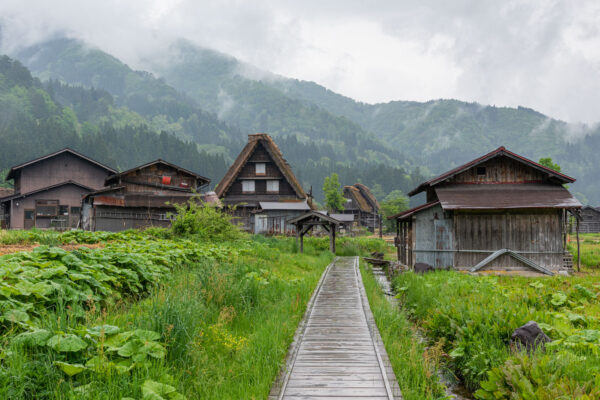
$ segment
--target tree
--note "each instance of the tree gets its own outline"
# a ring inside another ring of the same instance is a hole
[[[332,173],[329,177],[325,177],[323,188],[323,191],[325,195],[325,204],[326,208],[330,211],[342,211],[343,209],[344,199],[341,191],[341,187],[337,173]]]
[[[557,164],[553,162],[552,158],[548,157],[546,158],[540,158],[538,162],[541,165],[551,169],[557,172],[561,172],[561,167]]]
[[[398,190],[393,190],[388,194],[380,204],[381,211],[383,215],[384,221],[384,226],[388,232],[394,230],[394,221],[388,220],[388,217],[399,213],[408,209],[409,205],[408,198],[404,195],[402,191]]]
[[[371,192],[375,197],[376,199],[380,200],[384,198],[385,197],[385,193],[383,189],[381,184],[377,183],[371,187]]]

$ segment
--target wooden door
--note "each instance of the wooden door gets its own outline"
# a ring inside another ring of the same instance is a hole
[[[25,209],[24,212],[24,229],[31,229],[36,226],[35,225],[35,210],[33,209]]]

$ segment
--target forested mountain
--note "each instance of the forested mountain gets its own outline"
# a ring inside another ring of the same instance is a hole
[[[151,114],[142,115],[118,104],[115,98],[107,90],[70,85],[53,78],[43,83],[38,79],[31,76],[30,72],[17,61],[4,57],[0,74],[3,84],[0,89],[0,170],[57,149],[68,146],[119,169],[125,169],[160,157],[177,163],[212,179],[212,186],[216,185],[227,169],[233,157],[243,148],[246,138],[235,129],[211,141],[224,149],[225,156],[219,152],[210,154],[200,150],[206,142],[197,143],[185,141],[166,131],[159,134],[150,121],[155,117]],[[298,141],[295,135],[278,137],[278,142],[306,189],[312,188],[318,200],[322,195],[321,184],[325,176],[336,170],[349,182],[359,181],[379,183],[386,192],[399,188],[406,190],[423,177],[408,173],[403,169],[365,161],[355,160],[351,164],[329,144]]]
[[[133,70],[117,59],[99,50],[86,47],[81,43],[71,39],[60,38],[19,50],[14,56],[22,62],[38,77],[43,81],[52,79],[74,85],[101,89],[113,95],[115,105],[124,107],[144,117],[152,129],[171,132],[182,138],[205,144],[217,144],[222,137],[239,138],[243,136],[241,131],[220,121],[216,116],[201,109],[189,98],[147,72]],[[133,119],[125,123],[139,124],[139,120]]]
[[[515,108],[488,106],[454,100],[434,100],[427,102],[399,101],[377,104],[362,103],[336,93],[315,83],[285,78],[253,67],[222,53],[198,47],[184,41],[179,41],[171,46],[169,63],[147,63],[147,67],[176,87],[195,99],[206,99],[207,104],[203,104],[226,118],[230,110],[242,110],[247,106],[269,117],[274,126],[289,118],[271,103],[271,99],[282,98],[281,103],[299,101],[309,108],[314,107],[345,118],[361,128],[363,132],[373,133],[389,149],[405,155],[411,166],[422,166],[430,174],[439,173],[503,145],[534,160],[544,157],[551,157],[563,166],[563,170],[577,178],[578,182],[572,186],[582,200],[600,204],[600,189],[591,178],[600,164],[596,158],[580,156],[591,151],[589,145],[599,141],[600,128],[571,124],[553,119],[526,107]],[[255,93],[267,92],[271,89],[270,96],[253,97]]]
[[[119,113],[111,116],[109,110],[113,100],[107,92],[89,91],[79,88],[67,88],[63,86],[59,92],[64,93],[70,90],[81,98],[76,102],[75,110],[79,109],[83,119],[90,121],[107,118],[107,122],[100,124],[89,122],[81,123],[76,112],[56,101],[52,93],[56,88],[55,84],[50,85],[50,91],[45,90],[44,86],[37,78],[33,78],[28,70],[17,61],[12,60],[4,55],[0,59],[0,170],[3,171],[12,166],[65,147],[70,147],[118,169],[126,169],[161,157],[195,171],[200,171],[208,176],[221,176],[228,167],[223,155],[212,155],[199,151],[196,144],[184,141],[171,134],[164,133],[158,134],[145,125],[131,126],[122,121],[114,125],[107,123],[110,118],[117,120]]]
[[[53,79],[47,85],[59,102],[70,106],[81,121],[120,128],[148,124],[149,130],[170,132],[200,144],[202,148],[221,152],[231,161],[242,147],[247,133],[267,132],[275,136],[306,188],[312,185],[316,195],[320,199],[322,180],[328,173],[346,171],[341,175],[343,185],[360,180],[368,185],[381,184],[385,193],[397,188],[406,192],[423,175],[427,176],[444,171],[502,145],[531,159],[551,157],[562,166],[563,171],[579,179],[571,188],[583,202],[600,203],[600,186],[595,183],[595,171],[600,165],[594,151],[600,143],[599,129],[564,123],[524,107],[513,108],[488,106],[454,100],[437,100],[426,102],[397,101],[379,104],[359,103],[314,83],[285,78],[256,68],[227,55],[178,40],[159,59],[142,61],[143,67],[153,73],[134,71],[112,56],[70,39],[56,39],[22,50],[17,53],[41,80]],[[85,91],[86,95],[99,98],[89,103],[105,109],[101,114],[86,105],[76,92],[83,89],[64,85],[54,80],[96,89]],[[381,172],[389,166],[393,176]],[[112,96],[113,102],[107,102],[104,93]]]

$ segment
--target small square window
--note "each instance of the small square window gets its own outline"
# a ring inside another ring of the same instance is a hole
[[[267,183],[267,192],[279,192],[279,180],[268,180]]]
[[[242,191],[245,193],[251,193],[255,192],[255,181],[253,180],[246,180],[242,181]]]
[[[477,167],[477,175],[482,176],[486,175],[486,167]]]
[[[264,163],[256,163],[256,171],[255,171],[257,175],[265,175],[266,173],[266,164]]]

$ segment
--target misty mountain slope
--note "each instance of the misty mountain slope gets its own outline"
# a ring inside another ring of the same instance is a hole
[[[269,82],[273,80],[286,79],[240,62],[234,58],[218,52],[196,46],[184,40],[178,40],[170,47],[166,63],[164,56],[159,60],[146,59],[144,67],[164,78],[166,82],[191,97],[203,108],[218,115],[222,120],[240,127],[260,132],[264,131],[276,136],[295,135],[304,141],[308,140],[333,144],[336,150],[344,154],[349,158],[364,158],[371,161],[383,162],[398,165],[399,159],[403,159],[400,149],[392,150],[376,137],[348,119],[331,113],[316,105],[288,96]]]
[[[222,122],[214,115],[199,108],[192,100],[149,73],[141,71],[134,71],[116,58],[100,50],[91,48],[76,40],[59,38],[20,50],[14,55],[20,60],[37,76],[42,80],[55,79],[74,85],[81,85],[88,88],[92,87],[102,89],[114,96],[115,102],[118,106],[124,106],[146,118],[150,126],[158,131],[165,130],[183,138],[204,144],[217,144],[223,136],[240,140],[244,135],[241,131]]]
[[[547,156],[567,160],[562,154],[567,140],[572,139],[572,131],[579,130],[581,135],[598,133],[595,129],[575,127],[524,107],[514,108],[487,106],[455,100],[437,100],[426,102],[403,101],[375,104],[362,103],[336,93],[315,83],[286,78],[259,69],[227,55],[180,40],[174,43],[169,52],[169,62],[149,62],[147,66],[175,87],[192,97],[204,108],[216,113],[224,119],[240,126],[267,126],[271,132],[295,133],[302,132],[313,138],[332,120],[322,110],[334,115],[344,117],[345,121],[336,120],[333,138],[343,137],[335,133],[342,129],[351,136],[367,132],[374,134],[395,151],[411,155],[413,164],[426,165],[432,172],[439,172],[464,161],[464,156],[475,156],[502,145],[523,153],[534,159]],[[297,105],[296,100],[303,102],[302,106]],[[346,120],[355,123],[347,125]]]
[[[118,124],[122,127],[116,127],[106,123],[96,124],[91,121],[110,114],[107,106],[114,101],[108,93],[80,88],[57,88],[56,83],[47,90],[37,78],[33,78],[29,70],[20,63],[5,56],[0,56],[0,172],[12,166],[65,147],[71,147],[91,157],[121,170],[130,168],[157,158],[163,158],[179,164],[186,168],[217,179],[225,173],[227,162],[222,156],[208,154],[198,150],[195,144],[183,141],[171,134],[164,133],[158,134],[146,126],[128,126],[121,120]],[[75,107],[71,108],[59,103],[56,98],[68,98]],[[0,184],[6,176],[3,172],[0,176]]]

